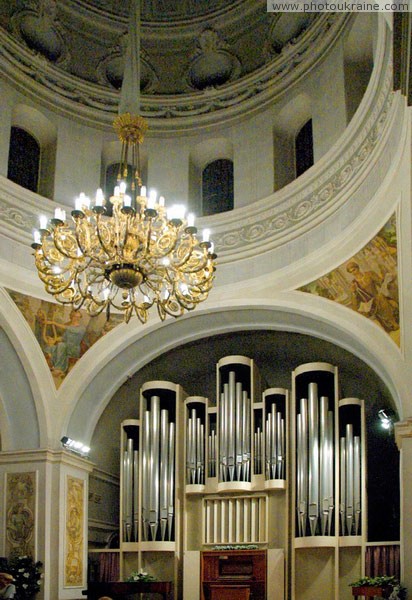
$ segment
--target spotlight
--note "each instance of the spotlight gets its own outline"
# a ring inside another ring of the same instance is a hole
[[[64,435],[61,439],[62,446],[67,449],[83,457],[87,457],[90,451],[90,448],[81,442],[72,439]]]
[[[393,424],[393,418],[387,414],[387,412],[383,409],[382,409],[378,411],[378,416],[382,428],[387,430],[391,429],[391,428]]]

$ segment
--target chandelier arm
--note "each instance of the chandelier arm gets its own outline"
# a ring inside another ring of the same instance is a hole
[[[78,257],[77,255],[73,256],[66,250],[61,242],[61,238],[60,233],[63,225],[56,225],[52,233],[51,238],[55,247],[61,254],[67,258],[76,260]],[[71,235],[73,235],[73,231],[68,227],[67,227]],[[77,243],[77,239],[75,236],[74,239]]]
[[[96,216],[96,231],[99,242],[104,251],[109,259],[113,258],[113,256],[110,251],[110,248],[107,247],[105,243],[101,234],[100,227],[101,217],[98,213]]]

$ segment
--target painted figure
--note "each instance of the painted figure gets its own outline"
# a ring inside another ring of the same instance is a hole
[[[362,314],[379,322],[384,329],[389,332],[399,329],[399,313],[397,301],[390,297],[390,289],[393,285],[393,276],[387,274],[384,279],[373,271],[362,271],[356,261],[350,261],[347,265],[346,269],[353,277],[351,284],[351,294],[352,308]]]

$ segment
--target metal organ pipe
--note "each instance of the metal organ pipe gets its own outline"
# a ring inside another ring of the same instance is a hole
[[[318,401],[317,384],[309,383],[308,406],[308,432],[309,454],[309,488],[308,511],[310,531],[311,535],[315,535],[319,513],[319,435],[318,412]]]
[[[345,436],[340,438],[340,492],[341,496],[340,505],[340,513],[341,535],[359,535],[360,531],[361,515],[361,444],[360,437],[353,434],[353,424],[347,423],[345,429]]]
[[[308,387],[308,398],[300,398],[300,411],[297,415],[296,426],[296,496],[297,526],[298,536],[331,535],[333,530],[334,496],[333,424],[333,412],[329,410],[329,401],[326,396],[318,397],[318,387],[316,383],[310,383]]]
[[[237,382],[235,370],[228,373],[228,382],[223,384],[223,390],[220,394],[220,401],[218,414],[219,420],[219,480],[224,482],[237,481],[250,481],[251,441],[251,404],[246,390],[244,390],[241,382]],[[213,436],[210,441],[211,447],[214,441]]]
[[[136,541],[138,537],[138,494],[139,472],[139,464],[138,451],[134,449],[134,441],[132,437],[127,437],[126,442],[126,447],[123,451],[121,462],[122,466],[122,530],[123,540],[127,542]]]
[[[142,443],[142,535],[143,541],[172,540],[172,533],[174,510],[174,444],[175,426],[173,422],[169,422],[169,410],[160,408],[160,396],[152,396],[150,400],[150,408],[144,411]]]

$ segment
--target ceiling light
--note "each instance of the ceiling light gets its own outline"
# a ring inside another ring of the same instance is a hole
[[[68,221],[64,210],[56,208],[54,218],[40,217],[40,228],[34,232],[33,250],[38,274],[46,289],[59,303],[71,305],[76,309],[84,308],[92,317],[105,311],[109,317],[111,308],[124,314],[124,319],[127,323],[134,313],[142,323],[147,321],[149,309],[155,304],[161,321],[168,315],[179,317],[186,311],[190,311],[207,298],[213,284],[216,257],[206,229],[198,240],[193,214],[185,216],[185,207],[179,204],[167,210],[163,197],[158,197],[155,190],[146,195],[146,187],[142,186],[139,148],[147,129],[147,121],[138,114],[140,79],[138,61],[140,52],[139,43],[140,8],[138,1],[132,4],[129,37],[130,41],[118,117],[114,121],[113,126],[122,144],[118,181],[113,194],[108,200],[104,198],[102,190],[98,190],[93,202],[82,192],[75,201],[75,207]],[[131,190],[126,190],[126,179],[131,179]],[[108,201],[112,206],[112,211],[107,211]]]
[[[72,439],[64,435],[61,439],[62,446],[67,449],[83,457],[87,457],[90,451],[90,447],[89,447],[81,442]]]

